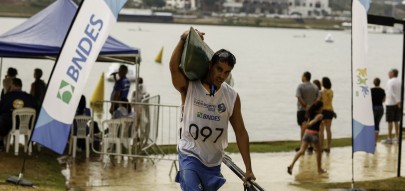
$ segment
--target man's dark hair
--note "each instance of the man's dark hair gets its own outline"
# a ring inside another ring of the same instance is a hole
[[[313,82],[318,88],[320,91],[322,89],[321,84],[322,83],[318,80],[316,79],[314,80],[313,81]]]
[[[304,76],[307,80],[308,81],[312,80],[311,79],[311,73],[307,71],[305,72],[304,72],[303,76],[304,74]]]
[[[218,63],[221,62],[226,63],[233,68],[236,63],[236,59],[234,55],[230,52],[228,50],[222,49],[214,53],[214,55],[212,57],[211,62],[213,65]]]
[[[375,78],[373,82],[375,86],[379,86],[381,82],[379,78]]]
[[[332,84],[331,83],[330,79],[327,77],[323,77],[322,79],[322,83],[323,87],[327,89],[331,89]]]
[[[7,75],[10,76],[16,76],[18,74],[17,69],[13,68],[14,67],[9,67],[7,71]]]
[[[126,65],[122,64],[123,65],[120,65],[119,69],[123,69],[127,71],[128,71],[128,67]]]
[[[34,74],[35,72],[38,76],[36,77],[41,78],[43,74],[43,71],[41,69],[37,68],[35,68],[34,70]]]
[[[138,83],[141,84],[143,84],[143,78],[141,77],[138,78]]]
[[[398,77],[398,70],[396,69],[392,69],[392,72],[395,77]]]
[[[17,87],[22,87],[22,83],[21,79],[17,78],[13,78],[12,80],[12,84]]]

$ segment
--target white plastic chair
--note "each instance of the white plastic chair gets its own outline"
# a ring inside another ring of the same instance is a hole
[[[120,134],[121,143],[125,146],[123,147],[127,147],[129,155],[133,154],[132,153],[133,148],[135,147],[135,155],[137,151],[137,150],[135,146],[137,142],[138,134],[136,122],[136,120],[135,118],[125,117],[124,118],[120,118],[122,125],[122,127],[120,131],[121,136]]]
[[[110,146],[115,146],[115,152],[117,155],[117,161],[119,164],[121,160],[121,156],[118,155],[121,154],[121,147],[120,130],[122,123],[121,119],[112,119],[110,120],[104,120],[102,123],[102,131],[101,129],[102,137],[102,141],[101,139],[103,153],[107,153]],[[108,158],[107,160],[109,160],[109,158],[108,153],[103,156]],[[109,161],[104,161],[106,163]]]
[[[85,140],[86,152],[86,158],[89,158],[90,150],[90,137],[92,129],[89,127],[87,125],[91,118],[90,116],[82,115],[78,115],[80,116],[75,116],[74,121],[71,126],[71,143],[69,146],[69,154],[72,154],[72,148],[73,150],[73,158],[77,157],[76,156],[77,144],[77,140],[79,139],[83,139]],[[75,131],[75,125],[73,124],[76,124],[76,134]]]
[[[24,152],[27,152],[27,147],[28,141],[30,138],[32,129],[34,128],[34,125],[36,117],[36,110],[32,108],[21,108],[19,109],[15,109],[12,113],[12,128],[7,137],[6,153],[7,151],[8,153],[11,140],[14,136],[14,150],[16,157],[19,153],[19,141],[20,135],[24,135],[25,140],[24,147]],[[32,149],[32,147],[30,143],[28,150],[28,154],[31,155]],[[17,118],[19,119],[19,123],[17,127]]]

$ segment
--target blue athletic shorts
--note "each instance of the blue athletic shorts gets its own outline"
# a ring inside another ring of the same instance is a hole
[[[203,164],[195,157],[187,156],[179,153],[179,162],[180,170],[176,176],[176,182],[180,183],[181,189],[184,191],[216,191],[224,184],[226,180],[222,175],[220,171],[220,165],[213,167],[207,167]]]

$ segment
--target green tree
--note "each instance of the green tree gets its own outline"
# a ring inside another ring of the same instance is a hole
[[[166,5],[166,1],[164,0],[142,0],[144,6],[147,7],[156,7],[161,8],[165,6]]]

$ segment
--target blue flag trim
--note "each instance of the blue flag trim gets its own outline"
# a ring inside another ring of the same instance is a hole
[[[374,126],[369,126],[362,124],[359,122],[353,119],[353,152],[362,151],[369,153],[374,153],[375,149],[375,130]]]
[[[47,112],[42,108],[41,110],[41,114],[42,114],[46,117],[42,118],[46,120],[37,121],[37,126],[34,131],[36,132],[33,135],[32,140],[33,142],[37,142],[46,147],[62,155],[64,151],[66,146],[68,137],[70,132],[70,129],[71,125],[60,122],[51,118]]]

